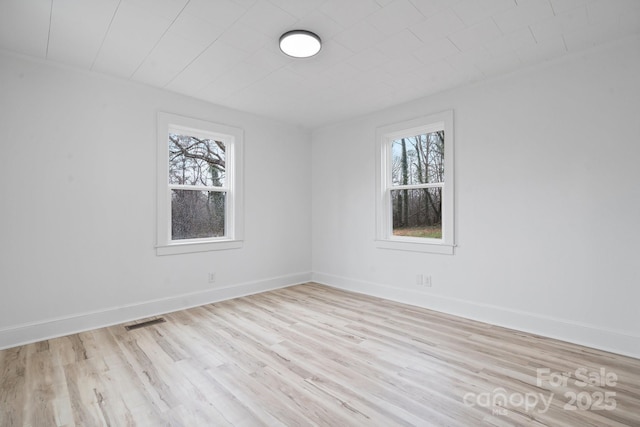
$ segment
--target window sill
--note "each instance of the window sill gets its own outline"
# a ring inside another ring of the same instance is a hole
[[[375,243],[377,248],[383,249],[407,251],[439,254],[452,255],[454,254],[454,249],[455,245],[439,243],[412,242],[406,241],[382,240],[376,240]]]
[[[192,253],[201,252],[223,250],[238,249],[243,246],[243,240],[225,240],[223,241],[176,243],[168,245],[156,246],[156,255],[160,256]]]

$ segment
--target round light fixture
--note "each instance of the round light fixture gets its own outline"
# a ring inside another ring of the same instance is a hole
[[[284,33],[280,38],[279,45],[282,52],[289,56],[297,58],[307,58],[315,55],[321,50],[321,39],[315,33],[304,30],[295,30]]]

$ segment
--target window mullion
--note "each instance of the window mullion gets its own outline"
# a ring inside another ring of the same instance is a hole
[[[169,190],[189,190],[198,191],[221,192],[229,192],[229,188],[227,187],[200,186],[194,185],[183,185],[169,184]]]
[[[443,188],[444,186],[444,182],[441,182],[437,183],[428,183],[422,184],[400,185],[391,185],[389,188],[392,190],[405,190],[431,188]]]

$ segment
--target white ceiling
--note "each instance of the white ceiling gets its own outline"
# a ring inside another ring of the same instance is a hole
[[[563,55],[640,32],[640,0],[0,0],[0,47],[9,50],[139,82],[200,98],[218,104],[309,127],[314,127],[362,114]],[[310,59],[294,60],[279,52],[278,37],[290,29],[306,29],[316,32],[324,41],[322,52]]]

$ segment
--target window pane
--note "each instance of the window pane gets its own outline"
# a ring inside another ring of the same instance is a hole
[[[196,191],[194,190],[171,190],[171,199],[172,221],[171,225],[172,240],[200,238],[221,237],[225,235],[225,205],[226,193],[222,192]]]
[[[432,188],[405,190],[391,190],[393,231],[393,235],[398,236],[423,237],[426,238],[442,238],[442,188]]]
[[[226,161],[226,148],[223,142],[210,139],[200,139],[192,136],[169,133],[169,184],[186,185],[225,186]]]
[[[426,183],[435,183],[444,182],[444,131],[438,131],[409,137],[401,138],[392,142],[392,185],[410,185]]]

